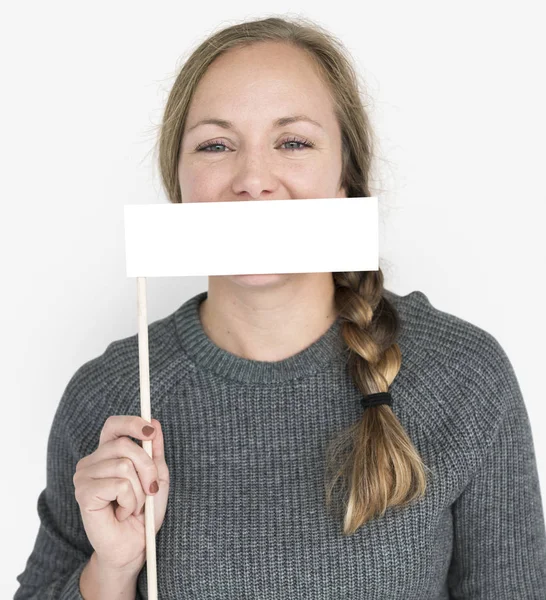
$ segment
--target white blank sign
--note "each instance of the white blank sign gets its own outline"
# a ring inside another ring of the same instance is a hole
[[[376,197],[337,198],[210,202],[124,205],[126,264],[126,277],[212,276],[221,275],[299,273],[378,270],[378,205]]]

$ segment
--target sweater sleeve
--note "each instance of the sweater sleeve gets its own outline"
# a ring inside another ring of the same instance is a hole
[[[483,415],[482,424],[487,423],[483,431],[484,437],[490,436],[481,461],[462,492],[451,506],[454,532],[452,559],[448,575],[449,596],[454,600],[546,600],[546,530],[531,427],[519,384],[508,357],[495,339],[491,337],[493,351],[487,360],[487,384],[483,384],[483,394],[492,394],[495,404],[501,408],[496,430],[488,432],[491,413]]]
[[[87,537],[76,498],[73,480],[77,462],[95,449],[98,442],[94,434],[97,419],[104,421],[100,408],[96,411],[95,397],[103,393],[100,383],[89,383],[96,380],[84,376],[96,362],[90,362],[80,368],[70,380],[55,414],[49,435],[47,449],[47,471],[46,486],[38,496],[37,508],[40,524],[35,543],[24,570],[17,578],[20,585],[13,600],[84,600],[79,587],[80,575],[94,551]],[[93,448],[87,448],[88,444],[81,440],[87,438],[95,440]],[[141,599],[137,592],[137,600]]]

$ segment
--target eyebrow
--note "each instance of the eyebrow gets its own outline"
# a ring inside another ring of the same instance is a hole
[[[272,123],[275,128],[283,127],[294,122],[303,121],[309,122],[317,126],[322,129],[324,129],[319,122],[305,115],[293,115],[279,118]],[[225,129],[233,129],[235,125],[231,122],[226,120],[214,118],[207,118],[199,121],[187,130],[188,133],[200,125],[209,124],[214,124]]]

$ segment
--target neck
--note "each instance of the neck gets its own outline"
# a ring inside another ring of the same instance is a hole
[[[210,276],[207,298],[200,305],[199,315],[205,333],[217,346],[242,358],[263,361],[278,361],[292,356],[306,348],[324,334],[336,319],[334,300],[334,283],[332,273],[305,273],[299,274],[239,275],[229,276]]]

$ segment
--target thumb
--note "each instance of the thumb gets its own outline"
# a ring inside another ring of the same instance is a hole
[[[152,458],[159,467],[166,466],[164,447],[164,439],[162,430],[160,422],[156,419],[152,419],[151,422],[152,427],[154,427],[155,431],[152,441]]]

